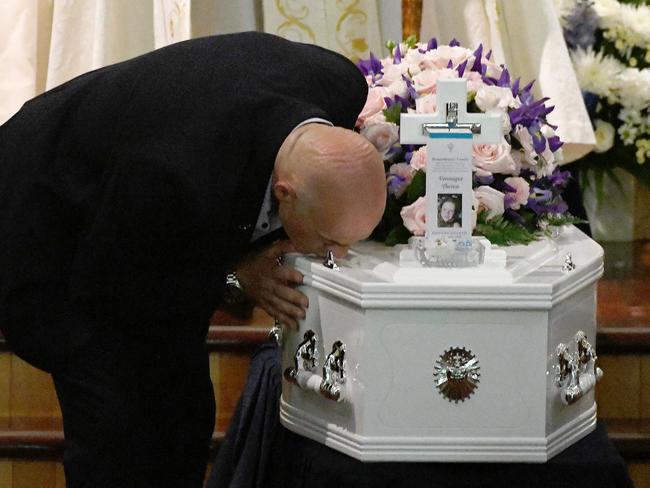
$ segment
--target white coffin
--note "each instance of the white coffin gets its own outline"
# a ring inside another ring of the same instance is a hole
[[[339,270],[327,269],[320,260],[299,256],[290,257],[289,262],[306,276],[301,290],[311,299],[308,313],[296,333],[285,328],[283,338],[283,370],[294,367],[294,355],[307,330],[315,332],[318,366],[312,373],[301,371],[300,381],[284,379],[280,411],[281,423],[289,429],[363,461],[544,462],[593,430],[597,422],[592,377],[579,377],[584,396],[567,405],[565,389],[556,385],[558,344],[565,343],[572,354],[575,350],[574,337],[581,330],[595,347],[596,327],[596,284],[603,271],[603,248],[574,227],[567,227],[559,239],[493,250],[491,263],[472,269],[419,268],[397,263],[412,251],[364,241],[352,249],[347,258],[338,260]],[[478,386],[469,397],[457,402],[445,397],[436,385],[436,361],[450,348],[466,348],[478,361]],[[318,394],[322,365],[335,340],[345,344],[345,373],[339,402]],[[565,269],[568,252],[576,269]]]

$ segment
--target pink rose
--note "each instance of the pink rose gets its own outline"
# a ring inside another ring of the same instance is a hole
[[[486,220],[489,220],[504,213],[504,193],[503,193],[488,186],[480,186],[474,190],[474,197],[479,201],[478,212],[485,210],[489,211]]]
[[[357,120],[356,126],[359,127],[369,118],[385,109],[386,105],[384,98],[390,95],[387,89],[382,87],[374,87],[369,89],[366,102]]]
[[[418,150],[414,152],[410,161],[410,166],[415,170],[421,170],[426,171],[427,161],[427,147],[422,145]]]
[[[404,225],[413,235],[422,236],[425,234],[426,226],[426,197],[419,197],[413,204],[403,207],[400,212]]]
[[[395,95],[405,98],[408,94],[408,88],[406,83],[403,79],[399,79],[387,86],[387,90],[391,99]]]
[[[368,139],[382,156],[383,157],[386,153],[399,139],[399,134],[397,124],[390,122],[380,122],[372,124],[368,124],[361,129],[361,134]]]
[[[484,84],[481,74],[471,70],[467,69],[463,73],[463,78],[467,80],[467,90],[470,92],[477,92]]]
[[[419,73],[413,77],[413,84],[416,91],[421,94],[426,93],[434,93],[438,77],[435,71],[431,70],[424,70]]]
[[[406,66],[400,63],[401,64],[392,64],[386,65],[383,69],[383,75],[381,79],[377,83],[382,86],[388,86],[400,79],[401,81],[402,75],[405,71]]]
[[[517,167],[510,153],[511,147],[506,142],[499,144],[473,144],[472,149],[473,164],[476,168],[488,173],[511,174],[516,173]]]
[[[469,59],[473,54],[471,50],[458,46],[441,45],[436,49],[426,52],[422,62],[425,67],[430,68],[446,68],[451,60],[453,67],[456,67],[464,61]]]
[[[515,193],[509,192],[507,193],[504,201],[507,207],[515,210],[519,209],[521,205],[525,205],[528,201],[530,190],[530,185],[526,180],[520,177],[509,177],[504,180],[506,184],[515,189]]]
[[[418,113],[433,113],[437,111],[437,99],[436,95],[431,94],[429,95],[421,96],[415,100],[416,109],[415,112]]]

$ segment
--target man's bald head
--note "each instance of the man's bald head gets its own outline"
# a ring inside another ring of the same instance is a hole
[[[385,175],[382,159],[374,147],[362,136],[350,130],[319,124],[307,124],[291,133],[285,140],[277,156],[274,171],[274,193],[280,204],[280,216],[290,238],[301,252],[323,252],[322,245],[315,249],[317,235],[332,247],[345,248],[357,241],[367,237],[379,221],[384,209],[386,196]],[[310,231],[313,236],[300,236],[301,231]],[[313,237],[313,242],[300,246],[308,237]]]

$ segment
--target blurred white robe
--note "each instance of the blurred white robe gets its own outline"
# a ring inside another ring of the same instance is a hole
[[[558,126],[558,134],[565,143],[563,147],[564,164],[578,159],[590,151],[595,144],[593,131],[563,37],[553,0],[423,0],[421,39],[425,41],[434,36],[441,43],[447,43],[454,37],[464,46],[472,48],[483,42],[486,51],[492,48],[495,61],[506,65],[513,76],[521,78],[522,86],[532,80],[536,80],[534,92],[537,98],[550,97],[549,104],[556,107],[547,117],[550,123]]]

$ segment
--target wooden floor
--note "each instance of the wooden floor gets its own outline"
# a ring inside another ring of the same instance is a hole
[[[600,365],[606,373],[597,389],[598,415],[607,422],[609,435],[628,463],[637,488],[650,488],[650,240],[631,243],[613,243],[605,245],[605,275],[598,285],[598,335],[596,343]],[[63,437],[60,412],[50,377],[28,365],[8,352],[0,338],[0,488],[63,488],[64,478],[61,463]],[[207,340],[210,351],[210,366],[217,404],[216,427],[213,444],[217,448],[227,427],[247,375],[250,353],[266,339],[273,320],[256,308],[249,317],[241,317],[221,311],[215,313]]]

